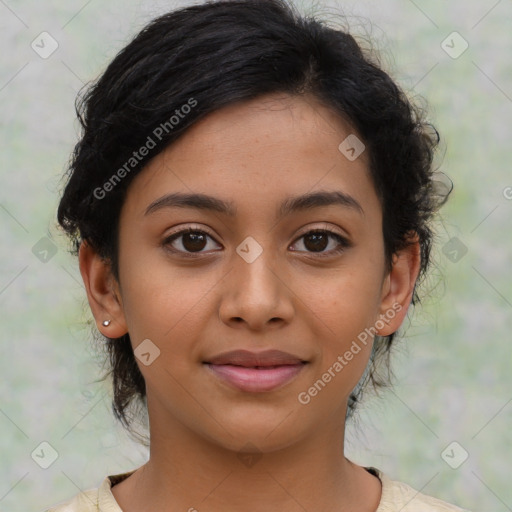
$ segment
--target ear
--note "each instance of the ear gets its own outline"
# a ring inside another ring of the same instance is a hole
[[[91,310],[95,318],[97,327],[104,336],[111,338],[117,338],[122,336],[128,332],[127,328],[118,284],[111,272],[110,265],[101,258],[87,242],[82,242],[79,251],[79,264],[80,270],[85,286]],[[109,319],[111,322],[109,326],[104,326],[102,322]]]
[[[392,268],[385,278],[382,289],[381,303],[379,310],[380,314],[379,318],[376,322],[376,327],[384,325],[383,327],[377,329],[377,334],[381,336],[387,336],[398,330],[405,317],[412,298],[415,284],[419,273],[421,260],[421,254],[418,234],[414,232],[409,238],[409,245],[405,248],[393,254]]]

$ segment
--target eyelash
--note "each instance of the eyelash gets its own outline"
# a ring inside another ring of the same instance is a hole
[[[315,228],[299,236],[294,243],[309,235],[316,234],[326,234],[337,240],[339,244],[338,248],[325,252],[321,252],[317,253],[313,252],[305,251],[318,257],[327,257],[339,254],[352,245],[346,238],[333,231],[327,229]],[[185,257],[194,258],[199,258],[201,254],[206,254],[201,252],[188,252],[175,249],[170,247],[170,244],[181,236],[188,233],[203,234],[214,240],[214,237],[202,229],[199,229],[190,227],[174,233],[164,239],[162,246],[172,253],[177,253]],[[294,251],[297,252],[305,252],[303,251]]]

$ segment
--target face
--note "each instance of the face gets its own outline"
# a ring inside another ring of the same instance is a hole
[[[318,434],[327,424],[335,429],[344,423],[348,396],[361,377],[371,352],[372,328],[385,314],[387,323],[377,331],[384,335],[396,330],[403,317],[392,304],[410,299],[410,280],[394,280],[385,270],[381,207],[370,177],[365,152],[352,161],[337,147],[352,132],[347,123],[312,98],[270,95],[219,110],[197,123],[169,148],[155,157],[131,183],[120,215],[118,309],[110,308],[114,331],[101,328],[105,335],[116,338],[128,331],[146,384],[151,428],[163,432],[177,427],[236,451],[248,442],[267,452]],[[106,313],[101,312],[97,319],[100,324]]]

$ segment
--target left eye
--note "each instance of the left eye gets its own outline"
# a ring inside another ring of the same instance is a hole
[[[304,239],[302,243],[306,249],[306,252],[318,253],[322,255],[327,254],[335,254],[341,252],[351,245],[347,239],[336,233],[328,230],[322,230],[316,229],[308,232],[300,236],[295,243]],[[187,255],[201,253],[207,244],[207,238],[214,240],[213,237],[204,231],[191,228],[189,228],[173,234],[164,240],[163,245],[169,248],[170,251],[180,253]],[[329,250],[325,250],[329,245],[329,240],[335,240],[337,243]],[[180,239],[181,248],[177,248],[173,243]]]
[[[303,244],[309,251],[307,252],[320,253],[321,255],[328,254],[336,254],[341,252],[351,245],[350,244],[347,239],[336,233],[328,230],[312,230],[302,235],[298,240],[304,239]],[[335,243],[335,248],[327,251],[324,250],[329,244],[329,238],[338,241],[337,248]]]

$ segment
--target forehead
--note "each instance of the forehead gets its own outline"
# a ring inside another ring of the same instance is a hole
[[[312,96],[291,96],[280,94],[271,94],[252,100],[229,105],[206,116],[194,124],[176,141],[150,161],[130,185],[125,204],[126,209],[139,216],[151,202],[164,194],[176,191],[214,195],[236,204],[236,210],[243,213],[245,207],[253,212],[269,209],[271,203],[281,203],[284,198],[294,195],[301,195],[316,190],[338,190],[354,197],[363,207],[366,216],[380,213],[380,206],[370,177],[365,151],[353,161],[348,159],[338,146],[349,136],[354,135],[350,125],[331,109],[324,106]]]

